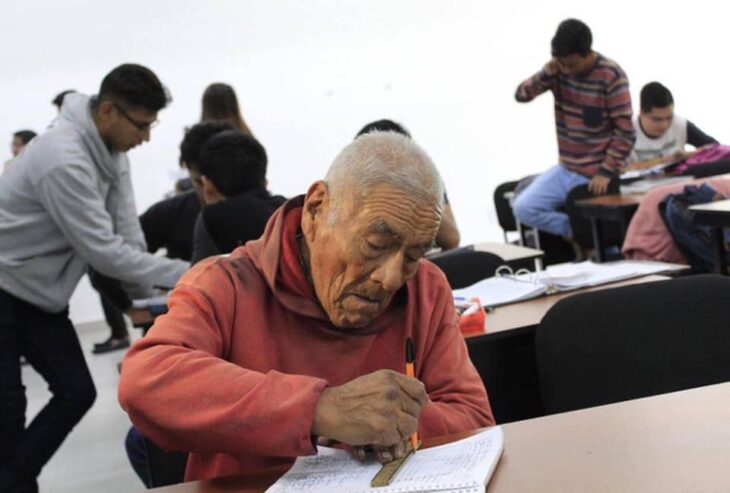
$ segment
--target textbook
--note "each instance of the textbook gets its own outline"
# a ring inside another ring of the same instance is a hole
[[[456,493],[482,493],[495,468],[503,449],[503,435],[500,427],[491,427],[470,437],[444,445],[419,450],[408,459],[388,486],[371,487],[370,482],[380,469],[382,465],[374,459],[363,463],[351,456],[348,451],[318,446],[318,455],[298,458],[290,470],[265,492],[270,493],[417,493],[441,492]]]
[[[649,261],[622,260],[613,262],[597,263],[589,261],[551,265],[545,271],[511,275],[500,275],[485,279],[465,288],[453,290],[453,297],[460,299],[479,298],[484,306],[493,307],[527,300],[546,294],[583,288],[605,284],[648,275],[680,271],[688,267],[684,265]]]

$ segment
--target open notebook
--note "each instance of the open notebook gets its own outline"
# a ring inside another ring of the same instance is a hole
[[[576,263],[567,263],[554,265],[541,272],[488,278],[465,288],[453,290],[454,298],[470,299],[478,296],[482,305],[490,307],[517,302],[537,297],[549,292],[566,291],[609,283],[653,274],[666,273],[685,269],[687,266],[662,262],[622,260],[617,262],[597,263],[590,261]]]
[[[290,470],[268,489],[266,493],[336,493],[340,492],[355,493],[414,493],[419,492],[482,493],[495,467],[503,449],[503,435],[500,427],[493,427],[468,438],[437,447],[419,450],[407,460],[390,485],[376,488],[370,486],[370,482],[382,465],[375,461],[362,463],[351,457],[350,452],[320,446],[318,455],[298,458]]]

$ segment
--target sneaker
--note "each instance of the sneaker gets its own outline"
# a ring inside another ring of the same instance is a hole
[[[117,339],[111,337],[106,341],[99,343],[95,344],[92,353],[95,354],[101,354],[122,349],[127,349],[130,345],[130,341],[128,337]]]

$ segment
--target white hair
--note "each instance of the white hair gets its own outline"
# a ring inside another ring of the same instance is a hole
[[[333,206],[330,218],[333,221],[342,203],[343,193],[352,194],[353,189],[361,195],[380,185],[391,185],[405,192],[420,202],[426,204],[436,204],[440,209],[443,205],[444,187],[439,172],[431,159],[423,149],[410,138],[392,131],[385,132],[375,131],[359,137],[342,150],[335,159],[324,178],[333,199]],[[347,198],[352,199],[350,194]]]

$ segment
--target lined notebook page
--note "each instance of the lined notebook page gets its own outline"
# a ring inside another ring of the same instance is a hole
[[[370,482],[381,466],[375,461],[363,463],[356,460],[346,451],[320,447],[318,456],[300,457],[290,470],[268,489],[266,493],[333,493],[337,492],[360,493],[406,493],[425,492],[482,493],[487,482],[500,456],[503,446],[502,428],[493,427],[466,439],[432,448],[420,450],[408,460],[389,487],[370,488]]]

